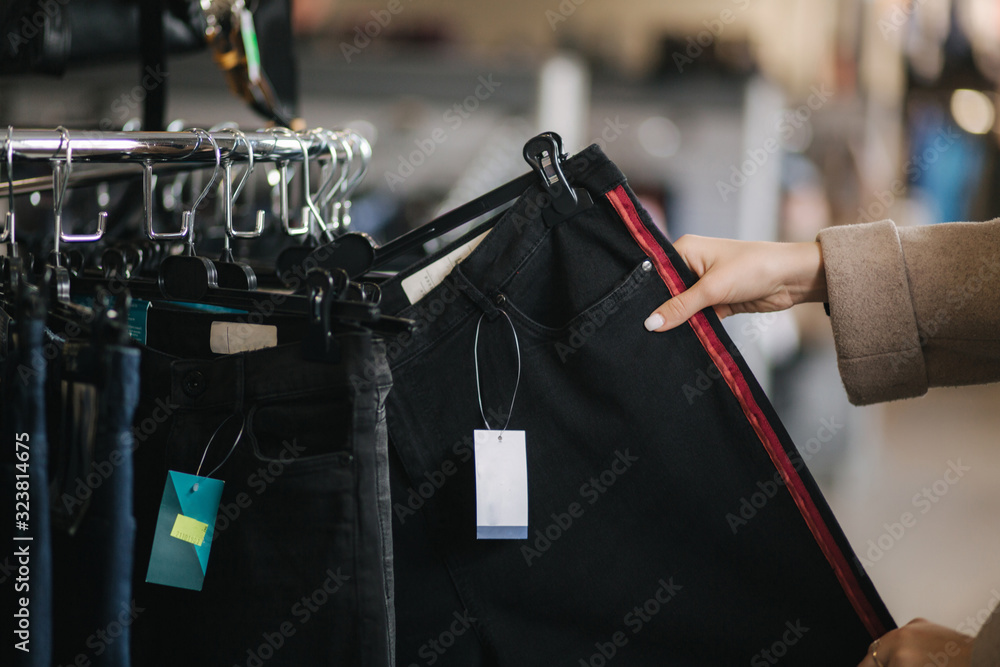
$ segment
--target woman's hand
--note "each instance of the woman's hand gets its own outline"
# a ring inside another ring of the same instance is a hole
[[[958,632],[949,628],[931,623],[923,619],[918,618],[898,629],[886,634],[878,640],[877,647],[873,642],[875,657],[871,648],[858,667],[925,667],[925,665],[935,665],[941,667],[970,667],[973,645],[973,637]]]
[[[649,331],[666,331],[679,325],[704,308],[712,306],[720,317],[741,313],[780,311],[802,302],[827,300],[827,287],[819,242],[795,243],[750,242],[685,235],[678,239],[674,247],[699,279],[694,286],[660,306],[644,323]]]

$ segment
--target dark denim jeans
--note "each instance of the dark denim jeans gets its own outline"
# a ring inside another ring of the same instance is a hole
[[[384,402],[391,384],[383,346],[367,333],[345,333],[337,337],[342,352],[339,364],[304,361],[298,343],[284,344],[301,333],[296,322],[280,323],[277,347],[217,357],[207,351],[211,321],[238,320],[235,316],[153,308],[148,323],[148,348],[143,348],[142,396],[135,420],[136,515],[138,526],[135,594],[139,612],[133,627],[133,657],[135,665],[360,666],[385,666],[391,662],[391,542]],[[168,469],[194,474],[207,447],[202,474],[225,480],[203,591],[191,591],[144,582],[160,501]]]
[[[130,663],[130,628],[136,613],[132,593],[133,557],[135,534],[133,508],[132,419],[139,397],[139,350],[111,345],[98,352],[89,343],[60,342],[60,354],[50,366],[50,409],[63,402],[50,425],[54,470],[52,502],[55,521],[53,540],[55,612],[54,617],[54,647],[56,664],[80,664],[79,655],[96,667],[128,667]]]
[[[645,332],[643,321],[653,309],[695,279],[638,204],[620,172],[595,146],[570,160],[566,169],[574,185],[588,189],[596,205],[552,226],[539,215],[539,188],[529,189],[468,258],[416,304],[410,305],[400,285],[413,269],[383,285],[383,309],[419,320],[418,332],[387,344],[394,385],[388,409],[392,467],[399,665],[503,666],[620,664],[633,666],[766,664],[786,654],[789,664],[856,664],[872,640],[894,624],[770,405],[711,309],[665,335]],[[527,432],[529,539],[477,541],[475,481],[471,437],[483,425],[476,395],[473,343],[478,320],[485,314],[479,341],[483,399],[494,427],[504,421],[514,387],[517,363],[509,325],[498,309],[510,315],[518,336],[523,370],[508,428]],[[463,243],[464,238],[415,268],[420,269]]]
[[[10,624],[2,654],[11,656],[4,664],[28,667],[52,667],[52,553],[48,490],[48,445],[45,424],[44,388],[47,364],[43,351],[44,321],[25,318],[17,323],[0,310],[0,337],[5,351],[0,378],[0,435],[2,439],[3,495],[3,561],[0,565],[5,622]],[[22,620],[13,616],[22,612],[19,601],[28,598],[29,652],[14,649],[15,642],[23,641],[14,634]],[[27,461],[18,457],[18,452],[30,452]],[[26,521],[27,529],[20,528],[14,519]],[[24,471],[27,462],[28,479],[17,479]]]

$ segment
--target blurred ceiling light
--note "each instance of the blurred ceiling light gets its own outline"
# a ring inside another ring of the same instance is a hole
[[[951,112],[957,124],[964,130],[973,134],[985,134],[993,128],[995,117],[995,108],[993,102],[984,93],[969,89],[958,89],[953,92],[950,105]]]
[[[669,158],[678,152],[681,142],[681,134],[676,124],[669,119],[661,116],[654,116],[648,118],[641,123],[638,129],[638,137],[641,144],[650,155],[660,158]]]

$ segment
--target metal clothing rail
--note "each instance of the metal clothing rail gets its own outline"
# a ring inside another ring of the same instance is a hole
[[[216,160],[215,149],[205,135],[210,134],[219,146],[223,158],[235,162],[248,161],[247,141],[257,162],[302,161],[304,146],[310,158],[319,157],[328,146],[316,136],[308,133],[295,135],[258,131],[245,133],[247,142],[225,130],[208,133],[191,131],[169,132],[110,132],[79,130],[64,132],[54,129],[15,129],[10,132],[10,144],[15,160],[59,160],[66,155],[67,144],[72,146],[72,162],[105,163],[124,163],[167,162],[175,160],[212,163]],[[8,149],[6,137],[0,132],[0,142]]]

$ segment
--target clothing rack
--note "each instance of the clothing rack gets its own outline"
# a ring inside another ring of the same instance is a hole
[[[312,234],[318,241],[331,241],[350,226],[350,196],[367,171],[372,149],[365,139],[349,129],[327,130],[317,128],[296,133],[284,128],[244,132],[234,127],[217,126],[212,130],[149,132],[101,132],[59,129],[10,129],[0,136],[0,160],[6,165],[7,182],[0,182],[0,198],[7,198],[9,205],[0,241],[9,245],[8,256],[18,257],[13,207],[14,195],[53,190],[54,238],[50,259],[51,277],[45,279],[53,294],[68,304],[71,289],[91,295],[106,287],[110,275],[118,276],[133,296],[246,310],[270,293],[258,290],[258,278],[250,265],[236,260],[231,249],[232,240],[259,238],[265,227],[265,212],[257,209],[255,229],[241,232],[233,228],[233,210],[240,191],[257,163],[276,163],[281,178],[269,185],[278,189],[280,227],[290,237]],[[96,233],[66,234],[62,226],[63,196],[68,188],[139,176],[141,172],[145,240],[167,244],[154,251],[117,240],[99,247],[70,270],[60,251],[61,244],[102,242],[109,214],[99,213]],[[309,272],[310,295],[282,295],[282,307],[270,309],[276,313],[308,316],[313,327],[307,353],[317,358],[331,353],[330,333],[334,320],[392,335],[412,327],[411,321],[382,315],[366,286],[351,283],[344,270]],[[181,231],[154,231],[155,166],[157,175],[215,167],[214,175],[183,211]],[[224,225],[223,250],[219,261],[195,254],[195,212],[205,197],[214,190],[222,209],[217,221]],[[290,222],[289,167],[296,161],[302,166],[298,180],[303,203],[297,225]],[[16,181],[10,180],[16,162],[51,166],[52,178],[37,177]],[[320,188],[310,192],[309,163],[323,164]],[[283,250],[302,260],[315,249],[312,245],[293,244]],[[289,285],[274,272],[265,277],[281,289]],[[187,254],[179,254],[166,248],[170,244],[187,244]],[[231,171],[239,161],[248,167],[238,178]],[[78,162],[89,166],[73,174],[72,167]],[[13,266],[0,260],[0,274]]]
[[[211,163],[215,161],[215,149],[205,135],[210,135],[218,145],[224,159],[239,162],[248,161],[247,144],[253,152],[255,161],[275,162],[284,161],[302,161],[304,151],[311,159],[321,156],[327,149],[327,142],[311,133],[285,134],[263,130],[245,133],[246,141],[225,129],[212,132],[181,131],[177,132],[134,132],[124,131],[110,132],[79,130],[63,131],[56,129],[11,129],[4,141],[4,149],[12,151],[14,159],[27,160],[59,160],[67,154],[67,148],[71,148],[73,162],[102,163],[124,163],[162,162],[176,160]]]
[[[61,229],[62,197],[66,188],[128,177],[126,164],[142,165],[145,227],[150,239],[187,238],[187,221],[178,235],[153,233],[153,195],[155,187],[154,164],[158,173],[208,166],[214,161],[215,171],[209,189],[216,183],[221,169],[225,216],[228,236],[234,238],[256,238],[263,228],[263,211],[258,211],[256,232],[250,234],[232,230],[232,205],[257,162],[276,163],[280,174],[280,216],[282,225],[288,235],[313,233],[317,226],[326,240],[332,240],[332,230],[345,230],[350,223],[350,196],[366,173],[371,156],[371,146],[363,137],[349,130],[328,130],[318,128],[297,132],[281,127],[245,132],[227,124],[215,126],[212,130],[195,129],[162,132],[69,130],[61,126],[54,129],[16,129],[10,125],[3,140],[3,157],[7,178],[6,188],[12,210],[14,195],[43,189],[31,187],[38,181],[15,183],[12,179],[15,162],[49,162],[52,169],[52,187],[55,192],[57,251],[60,237],[68,242]],[[289,214],[288,169],[294,161],[302,164],[303,200],[309,211],[303,213],[302,224],[292,227]],[[326,177],[315,194],[310,191],[309,165],[312,161],[325,162],[329,168],[322,171]],[[249,165],[235,189],[230,178],[232,166],[240,162]],[[105,213],[100,213],[97,235],[76,238],[80,241],[97,241],[103,236]],[[73,175],[73,164],[95,163],[104,165]],[[3,239],[13,232],[13,219],[9,213]],[[206,189],[198,198],[195,207],[208,194]],[[185,212],[185,220],[193,218],[193,211]]]

